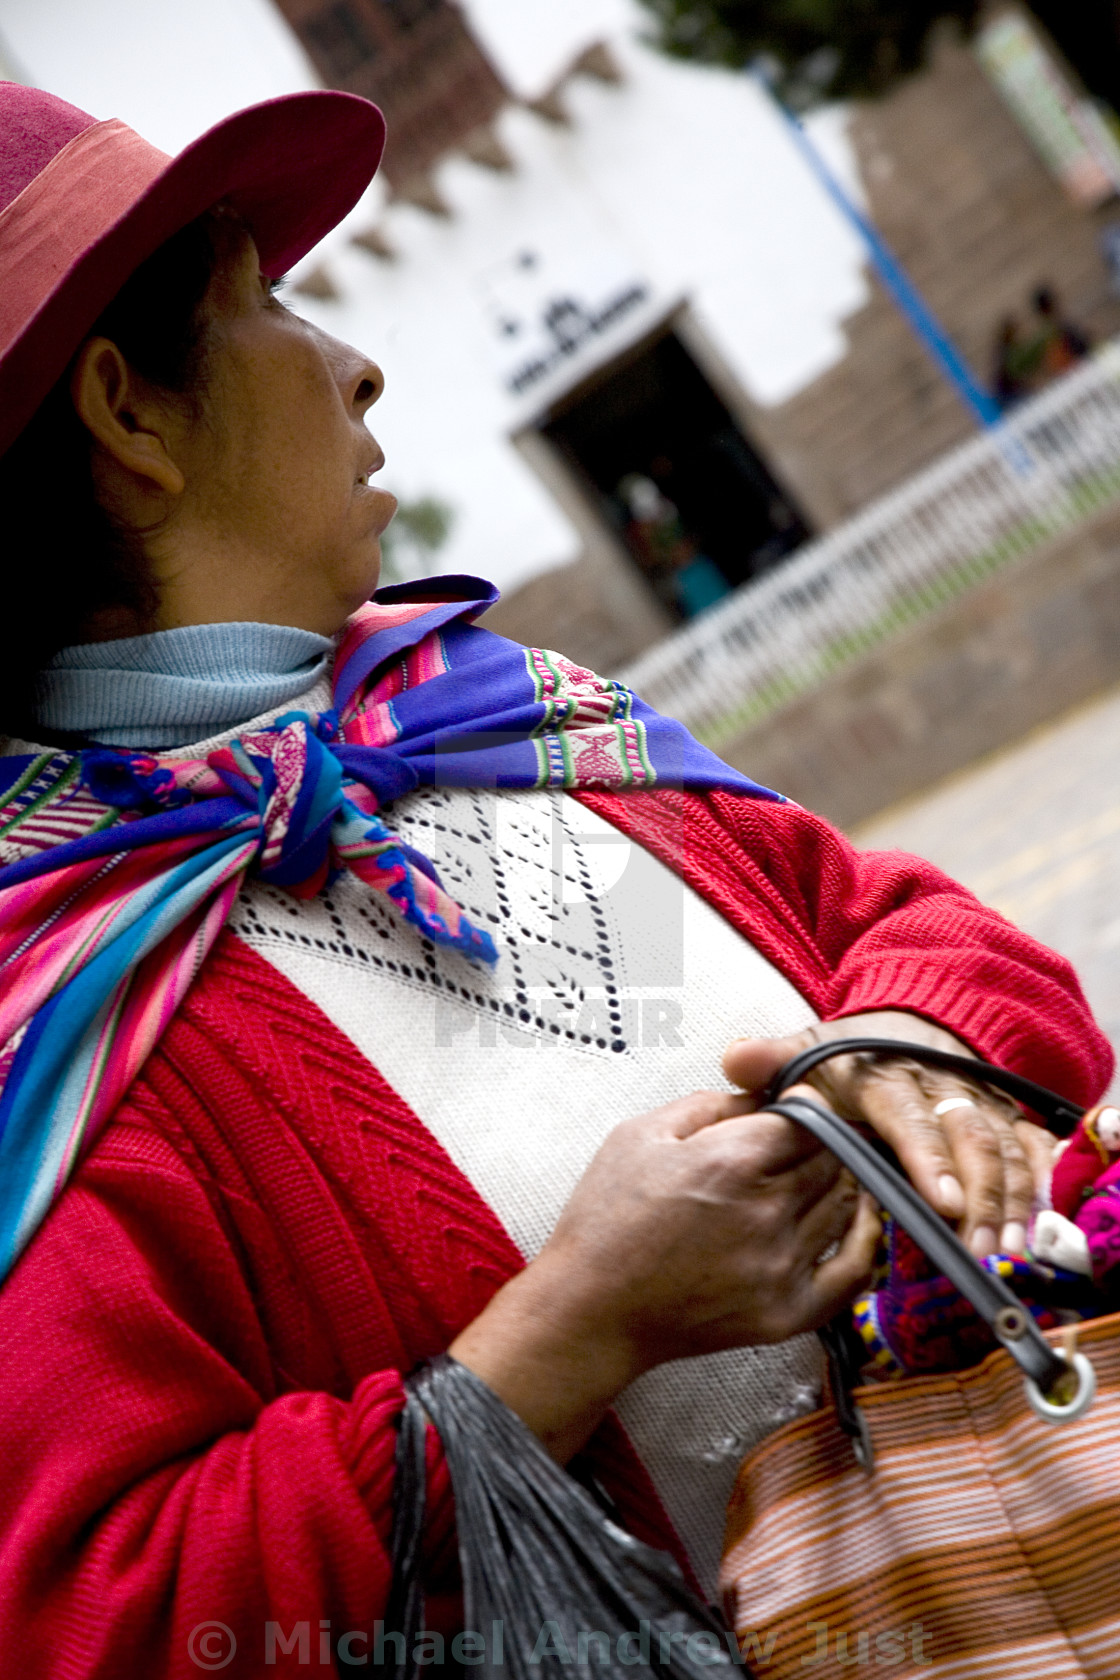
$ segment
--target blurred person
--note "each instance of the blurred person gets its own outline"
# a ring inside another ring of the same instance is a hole
[[[1005,316],[997,331],[993,361],[993,392],[1002,410],[1006,411],[1029,394],[1030,386],[1026,371],[1025,358],[1026,348],[1022,324],[1016,316]]]
[[[621,480],[616,493],[629,514],[626,531],[627,542],[657,592],[673,603],[684,618],[692,618],[730,594],[730,586],[716,563],[699,551],[698,544],[686,531],[678,508],[648,474],[632,473]]]
[[[1026,380],[1031,390],[1041,389],[1073,368],[1091,352],[1091,342],[1087,334],[1064,316],[1057,293],[1053,287],[1042,284],[1032,295],[1032,306],[1036,321],[1035,329],[1024,348],[1023,357]]]
[[[395,1443],[406,1372],[445,1349],[476,1372],[563,1461],[610,1493],[621,1522],[711,1584],[736,1462],[819,1381],[819,1350],[810,1336],[865,1285],[879,1225],[809,1135],[755,1109],[768,1078],[804,1045],[858,1032],[976,1052],[1091,1103],[1107,1084],[1112,1060],[1069,967],[920,859],[857,852],[828,824],[732,770],[626,690],[546,650],[521,648],[472,624],[494,595],[475,579],[427,580],[373,594],[393,499],[372,482],[384,459],[365,422],[384,382],[375,362],[288,311],[275,284],[355,203],[378,165],[384,131],[377,109],[346,93],[302,94],[237,113],[172,161],[117,121],[100,122],[40,90],[0,84],[0,470],[9,638],[0,680],[0,1013],[0,1199],[5,1277],[0,1293],[0,1649],[19,1676],[255,1675],[304,1628],[362,1664],[388,1599]],[[812,1082],[846,1116],[873,1129],[978,1254],[1021,1251],[1035,1184],[1049,1173],[1050,1140],[997,1097],[897,1056],[831,1062]],[[573,1013],[589,988],[610,999],[669,940],[683,965],[669,1031],[610,1040]],[[563,856],[592,836],[631,840],[642,892],[593,896],[594,939],[574,938]],[[441,1445],[429,1438],[429,1621],[456,1627],[453,1517]],[[422,1030],[430,1000],[457,1013],[445,1045]]]

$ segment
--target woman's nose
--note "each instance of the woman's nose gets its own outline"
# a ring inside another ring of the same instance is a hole
[[[384,376],[380,367],[357,348],[337,339],[315,327],[314,332],[331,363],[336,381],[347,407],[360,419],[381,395],[384,387]]]
[[[384,388],[384,375],[377,364],[355,352],[356,368],[351,372],[348,383],[350,391],[344,386],[344,393],[358,417],[362,417],[381,395]]]

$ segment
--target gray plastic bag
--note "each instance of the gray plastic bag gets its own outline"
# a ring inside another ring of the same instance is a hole
[[[441,1356],[410,1378],[398,1439],[392,1551],[395,1578],[384,1625],[383,1653],[393,1632],[400,1632],[394,1680],[413,1680],[415,1644],[424,1624],[420,1550],[425,1503],[425,1423],[430,1420],[441,1437],[455,1496],[464,1603],[464,1632],[452,1644],[452,1656],[483,1680],[546,1680],[561,1673],[587,1680],[632,1680],[653,1672],[667,1680],[717,1680],[720,1674],[748,1675],[731,1630],[690,1590],[675,1559],[628,1535],[586,1489],[552,1460],[532,1432],[476,1375],[447,1356]]]

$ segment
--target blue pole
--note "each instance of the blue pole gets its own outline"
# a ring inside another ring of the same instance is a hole
[[[997,401],[977,380],[964,358],[877,230],[842,186],[814,145],[797,115],[779,98],[765,73],[755,66],[749,73],[770,97],[788,127],[798,151],[837,207],[859,234],[878,275],[930,355],[984,429],[999,423],[1002,415]]]

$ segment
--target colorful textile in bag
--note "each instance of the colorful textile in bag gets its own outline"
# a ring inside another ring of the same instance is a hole
[[[742,1467],[729,1507],[721,1582],[726,1609],[749,1665],[772,1680],[838,1680],[852,1672],[881,1672],[912,1680],[1115,1680],[1120,1673],[1120,1314],[1079,1327],[1080,1343],[1097,1372],[1097,1396],[1085,1417],[1055,1429],[1025,1404],[1022,1374],[1003,1350],[970,1371],[855,1390],[876,1453],[873,1475],[860,1468],[831,1407],[814,1412],[774,1434]]]
[[[250,872],[298,897],[311,897],[344,868],[387,897],[423,935],[482,961],[497,960],[490,934],[471,925],[426,858],[400,840],[377,813],[416,786],[637,789],[663,785],[781,798],[734,771],[624,688],[545,650],[521,648],[470,623],[498,597],[479,580],[449,578],[384,591],[350,620],[335,658],[332,710],[318,716],[293,711],[197,761],[104,747],[0,759],[0,1279],[23,1249],[175,1013]]]
[[[940,1274],[905,1230],[889,1218],[886,1222],[886,1275],[879,1285],[859,1299],[853,1307],[853,1322],[866,1351],[866,1380],[960,1370],[978,1363],[998,1346],[992,1332],[949,1280]],[[1102,1297],[1089,1279],[1019,1255],[993,1254],[981,1262],[985,1269],[1004,1279],[1043,1329],[1052,1329],[1071,1320],[1095,1317],[1103,1311]]]

